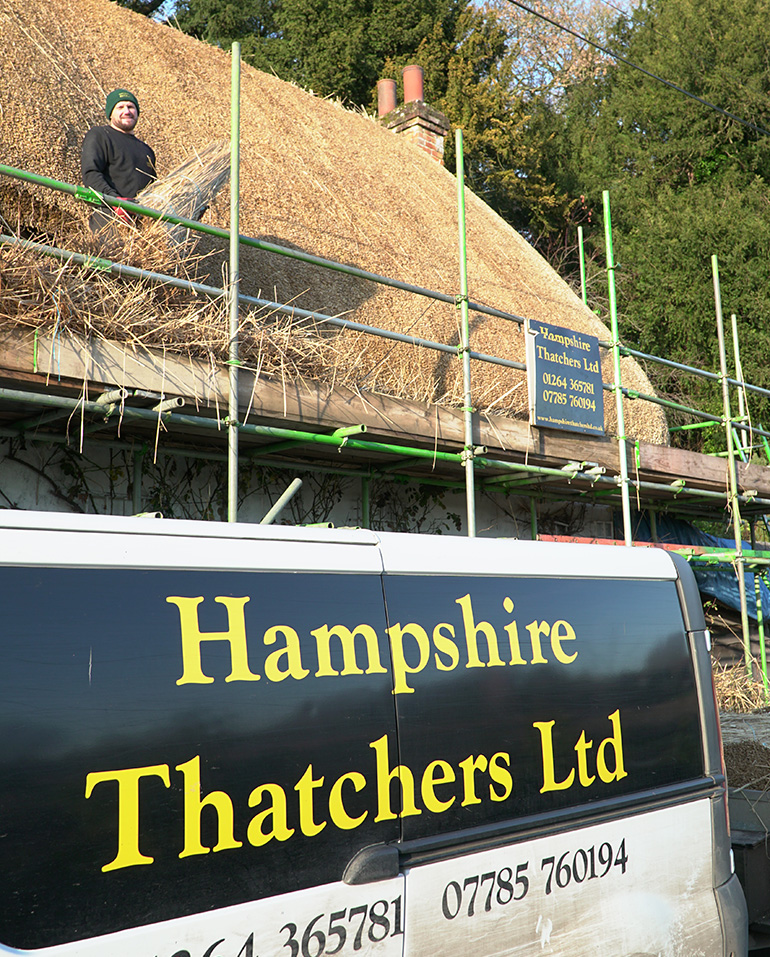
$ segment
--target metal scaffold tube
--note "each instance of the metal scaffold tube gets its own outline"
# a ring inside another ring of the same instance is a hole
[[[618,327],[615,280],[615,266],[613,250],[609,193],[604,190],[603,195],[604,219],[611,325],[617,419],[622,507],[625,546],[632,545],[629,483],[623,403],[623,394],[621,386],[620,343]]]
[[[338,262],[248,236],[240,235],[237,241],[243,245],[370,281],[453,305],[457,302],[454,296],[413,284],[407,283]],[[109,196],[109,205],[127,211],[229,241],[231,231],[193,220],[160,211],[119,197]],[[87,187],[77,186],[5,165],[0,163],[0,174],[66,193],[81,201],[94,205],[102,205],[103,195]],[[482,304],[470,301],[469,308],[476,312],[522,324],[524,317]]]
[[[168,285],[213,299],[228,299],[228,290],[173,276],[94,257],[5,234],[0,234],[0,243],[19,246],[56,259],[65,263],[109,272],[115,276],[141,279],[164,285]],[[311,320],[352,331],[357,331],[398,342],[442,352],[453,356],[458,354],[458,347],[342,318],[300,308],[296,306],[239,293],[238,300],[243,305],[252,305],[270,313],[279,312],[295,318]],[[472,359],[524,371],[524,363],[476,352],[471,350],[469,354]]]
[[[299,445],[323,445],[363,452],[403,457],[405,466],[409,460],[463,464],[463,454],[378,441],[364,440],[336,433],[319,433],[239,422],[238,429],[244,433]],[[220,431],[222,424],[219,419],[168,411],[162,412],[125,405],[115,417],[116,421],[139,421],[156,425],[160,420],[168,430],[173,427]],[[62,409],[81,414],[104,416],[104,406],[94,401],[0,388],[0,399],[43,407]],[[474,459],[479,468],[498,470],[510,473],[512,478],[522,475],[537,477],[572,480],[578,476],[578,472],[497,459],[479,454]],[[599,475],[591,478],[591,496],[596,496],[618,493],[619,478],[613,476]],[[693,502],[725,501],[725,494],[682,485],[675,494],[691,496]],[[425,475],[404,477],[425,484],[432,484],[447,488],[463,488],[465,483]],[[670,494],[671,484],[636,480],[633,487],[652,492]],[[189,454],[193,457],[221,461],[227,459],[224,453],[205,453],[195,450],[184,453],[176,449],[169,449],[169,454]],[[25,441],[57,441],[67,444],[66,436],[37,433]],[[248,451],[249,461],[271,464],[263,449],[257,448]],[[770,512],[770,500],[738,496],[748,504]],[[326,469],[319,464],[318,471],[329,471],[335,474],[360,475],[362,470]],[[391,474],[387,468],[379,469],[367,464],[366,471],[371,477]],[[280,466],[296,469],[311,468],[308,463],[281,461]],[[506,483],[505,475],[485,480],[484,488]],[[12,428],[1,427],[0,436],[15,437],[20,433]],[[542,488],[535,493],[543,497]]]
[[[463,454],[466,484],[467,533],[468,537],[476,537],[476,529],[474,463],[473,415],[471,385],[470,354],[470,327],[469,322],[466,234],[465,212],[463,140],[461,129],[456,129],[456,170],[458,201],[458,226],[460,273],[460,293],[458,300],[461,318],[461,344],[463,379],[464,449]]]
[[[737,489],[737,480],[731,418],[729,388],[727,380],[727,364],[718,262],[718,256],[712,255],[711,259],[720,362],[725,429],[727,445],[727,461],[729,492],[729,507],[731,512],[735,542],[735,554],[734,563],[738,581],[744,654],[744,660],[748,674],[752,677],[752,662],[745,581],[745,562],[743,554],[740,507]]]
[[[231,127],[230,222],[229,291],[229,341],[228,354],[229,376],[228,427],[228,503],[227,510],[228,522],[236,522],[238,505],[238,456],[239,434],[238,428],[239,362],[239,201],[240,143],[240,44],[235,41],[232,45]]]
[[[585,260],[584,238],[582,225],[577,227],[578,239],[579,262],[581,285],[581,295],[583,303],[587,305],[586,265]]]

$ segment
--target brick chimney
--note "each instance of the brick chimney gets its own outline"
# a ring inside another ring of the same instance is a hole
[[[394,132],[408,136],[426,153],[443,165],[444,141],[450,127],[449,121],[443,114],[423,102],[423,69],[417,65],[411,65],[404,68],[403,74],[405,103],[400,108],[396,104],[396,81],[391,79],[383,79],[378,82],[378,117],[383,125]]]

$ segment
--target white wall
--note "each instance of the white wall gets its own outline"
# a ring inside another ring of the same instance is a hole
[[[5,440],[0,445],[0,507],[122,515],[134,514],[133,484],[136,455],[142,448],[117,447],[89,442],[86,436],[83,452],[62,446],[27,443],[26,449]],[[185,458],[148,449],[143,450],[140,511],[160,511],[168,518],[226,519],[226,466],[224,462]],[[372,478],[369,487],[371,526],[378,529],[453,534],[465,534],[466,492]],[[328,521],[337,526],[359,526],[363,523],[361,479],[318,472],[302,475],[303,487],[276,521],[284,525]],[[476,522],[478,536],[530,538],[532,523],[530,498],[476,490]],[[538,529],[541,533],[612,537],[612,511],[608,507],[557,501],[536,503]],[[242,460],[240,521],[257,523],[298,473],[287,469],[267,469]]]

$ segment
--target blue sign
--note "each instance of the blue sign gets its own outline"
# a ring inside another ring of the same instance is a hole
[[[600,435],[604,434],[603,392],[598,339],[582,333],[530,319],[525,328],[530,417],[531,425]]]

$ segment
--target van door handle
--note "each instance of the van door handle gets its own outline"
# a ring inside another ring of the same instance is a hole
[[[399,875],[400,859],[398,848],[394,845],[380,844],[375,844],[363,848],[356,853],[346,867],[342,878],[343,882],[349,885],[355,885],[364,884],[395,877]]]

